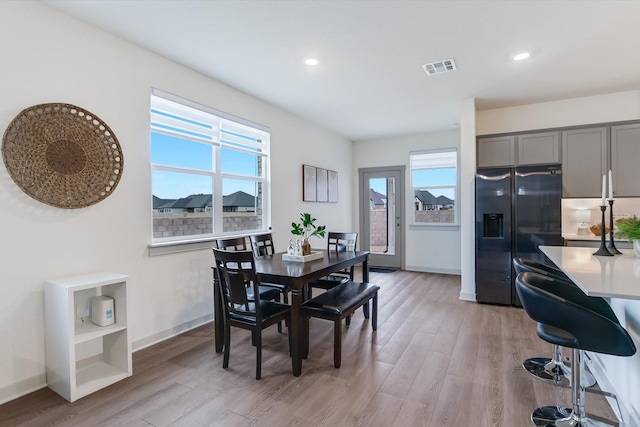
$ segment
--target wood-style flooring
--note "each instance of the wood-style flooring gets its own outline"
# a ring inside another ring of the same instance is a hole
[[[536,336],[534,323],[522,309],[478,304],[459,300],[460,280],[458,276],[399,271],[394,273],[371,273],[371,282],[380,285],[378,329],[374,334],[359,309],[348,327],[344,326],[342,368],[333,368],[333,323],[319,319],[311,319],[310,353],[300,377],[292,377],[286,333],[279,334],[274,326],[264,332],[262,380],[255,380],[255,349],[251,346],[249,332],[232,329],[230,367],[222,369],[222,355],[214,352],[213,326],[209,324],[135,353],[133,357],[133,376],[73,403],[69,403],[47,388],[0,406],[0,426],[190,426],[441,426],[530,426],[530,412],[540,405],[561,404],[571,406],[569,389],[561,389],[534,379],[521,368],[524,358],[550,355],[552,347]],[[587,393],[587,411],[612,418],[611,409],[601,397]]]

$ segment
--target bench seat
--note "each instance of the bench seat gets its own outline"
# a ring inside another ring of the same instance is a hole
[[[343,319],[353,314],[355,310],[372,300],[371,317],[372,328],[375,332],[377,328],[377,294],[380,287],[370,283],[364,283],[351,281],[347,281],[334,287],[319,295],[305,302],[302,307],[306,316],[311,317],[316,317],[333,321],[334,323],[334,367],[339,368],[341,364],[342,324]],[[365,310],[365,317],[368,318],[368,310]]]

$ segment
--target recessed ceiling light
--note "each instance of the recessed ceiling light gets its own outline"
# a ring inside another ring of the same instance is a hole
[[[318,59],[314,58],[309,58],[305,60],[305,64],[310,66],[314,66],[318,64],[319,63]]]
[[[528,52],[521,52],[523,53],[519,53],[513,56],[513,60],[519,61],[522,60],[526,59],[530,57],[530,53]]]

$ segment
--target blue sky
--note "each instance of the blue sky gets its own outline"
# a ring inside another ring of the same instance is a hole
[[[151,142],[151,161],[156,164],[189,168],[209,171],[213,170],[213,147],[208,144],[195,142],[157,133],[152,133]],[[153,195],[165,199],[175,199],[193,194],[212,194],[212,180],[210,176],[159,171],[154,171],[152,177]],[[251,176],[257,176],[255,155],[226,148],[221,149],[221,168],[223,172]],[[256,195],[256,183],[250,180],[227,179],[223,180],[223,196],[240,190],[252,195]]]

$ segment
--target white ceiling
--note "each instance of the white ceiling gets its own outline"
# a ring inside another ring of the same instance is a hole
[[[459,122],[459,101],[474,97],[480,110],[606,93],[640,89],[640,1],[317,1],[242,1],[44,0],[48,5],[302,117],[353,140],[368,139],[446,129]],[[427,77],[422,64],[454,57],[458,71]],[[527,61],[513,62],[510,56],[525,49],[533,54]],[[303,59],[314,56],[321,61],[317,67],[304,66]]]

